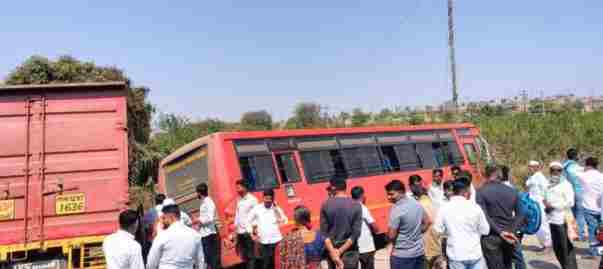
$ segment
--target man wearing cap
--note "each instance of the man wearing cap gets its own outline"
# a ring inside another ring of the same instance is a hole
[[[544,203],[543,203],[545,194],[549,186],[548,180],[542,172],[542,165],[537,161],[532,160],[528,164],[528,168],[531,175],[526,181],[526,185],[530,198],[539,203],[541,210],[541,225],[539,230],[536,235],[538,239],[543,251],[551,247],[550,230],[548,222],[546,218]]]
[[[566,219],[566,214],[574,205],[574,193],[572,185],[567,181],[563,175],[563,165],[558,162],[554,162],[549,165],[551,175],[549,179],[550,186],[545,195],[544,203],[550,225],[553,249],[562,269],[577,269],[576,252],[574,247],[568,236],[568,231]]]

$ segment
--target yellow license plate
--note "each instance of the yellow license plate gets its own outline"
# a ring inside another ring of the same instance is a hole
[[[56,200],[56,215],[63,215],[81,213],[85,211],[85,195],[82,193],[78,193],[74,194],[57,195]]]
[[[0,203],[0,220],[10,220],[15,218],[15,200],[1,200]]]

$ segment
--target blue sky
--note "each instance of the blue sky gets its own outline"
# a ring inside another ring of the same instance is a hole
[[[28,56],[36,54],[52,57],[67,54],[102,65],[113,65],[124,69],[134,82],[152,88],[150,99],[161,111],[182,114],[194,118],[218,117],[236,121],[244,111],[266,109],[277,119],[286,119],[297,102],[312,101],[329,105],[331,111],[351,110],[354,106],[373,111],[386,107],[442,103],[450,98],[447,53],[446,0],[320,1],[226,1],[23,1],[6,1],[0,10],[0,38],[0,73],[3,77]],[[534,95],[543,89],[547,95],[572,91],[581,95],[603,93],[603,0],[546,1],[538,0],[529,1],[509,0],[505,1],[457,1],[456,21],[460,95],[462,99],[475,100],[501,96],[515,96],[524,88]]]

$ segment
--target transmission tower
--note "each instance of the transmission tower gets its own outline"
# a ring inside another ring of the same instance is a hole
[[[455,44],[454,25],[453,11],[454,12],[453,0],[448,0],[448,40],[450,63],[451,72],[452,90],[452,100],[456,111],[458,112],[459,108],[458,103],[458,93],[457,84],[455,54]]]

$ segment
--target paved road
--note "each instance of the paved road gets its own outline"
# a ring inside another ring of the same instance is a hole
[[[548,253],[535,252],[537,244],[535,236],[530,236],[524,239],[524,255],[526,258],[527,267],[530,269],[556,269],[560,268],[556,258],[552,251]],[[587,243],[577,243],[578,251],[578,269],[598,269],[599,259],[593,260],[588,260],[579,258],[586,253]],[[389,269],[389,261],[386,250],[382,250],[376,254],[376,269]]]

